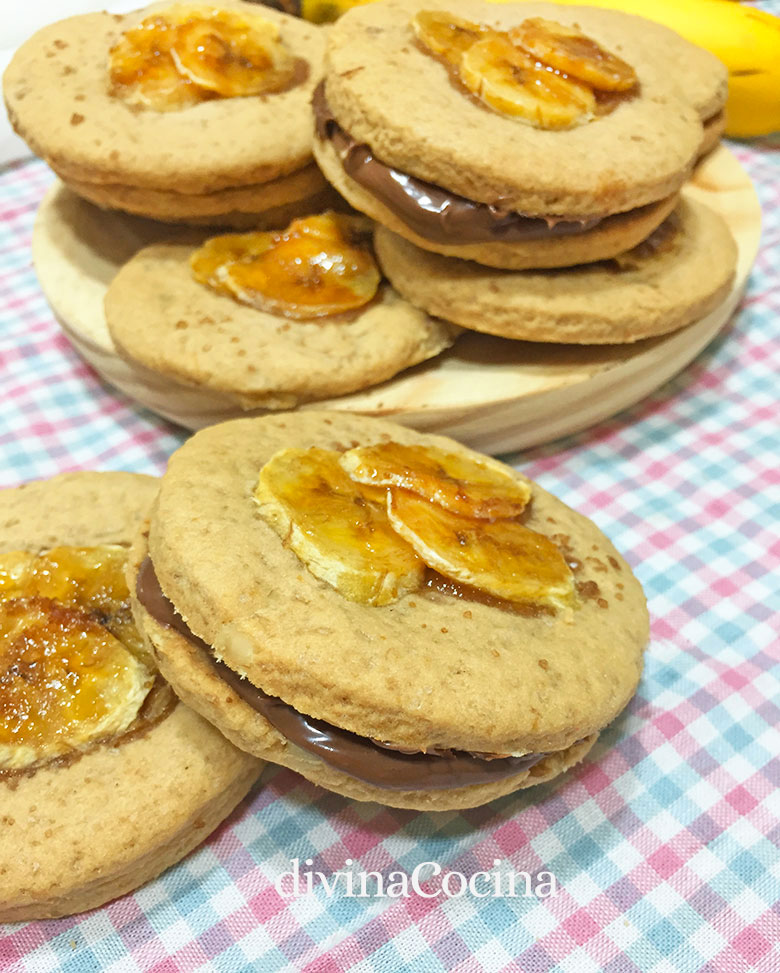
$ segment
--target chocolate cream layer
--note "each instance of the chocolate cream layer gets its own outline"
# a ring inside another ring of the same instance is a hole
[[[339,771],[376,787],[403,791],[448,789],[497,781],[522,773],[541,761],[547,753],[488,758],[463,751],[443,750],[409,753],[358,735],[301,713],[278,698],[268,695],[214,656],[213,648],[193,633],[162,590],[151,559],[147,557],[141,564],[136,583],[136,594],[140,603],[158,623],[173,629],[201,650],[205,662],[243,701],[267,720],[290,742],[316,756]]]
[[[574,236],[588,232],[598,225],[633,219],[654,204],[622,213],[587,219],[530,216],[503,208],[500,200],[494,204],[479,203],[396,169],[377,159],[367,144],[357,142],[338,124],[325,97],[324,82],[320,82],[314,92],[312,104],[318,139],[332,143],[347,175],[386,206],[393,214],[419,236],[434,243],[456,246],[470,244],[531,242],[547,239]]]

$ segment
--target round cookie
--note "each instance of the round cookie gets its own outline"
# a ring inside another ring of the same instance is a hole
[[[458,329],[410,305],[384,282],[375,300],[350,315],[314,320],[290,320],[236,302],[232,297],[214,291],[194,279],[188,262],[194,247],[181,244],[159,244],[142,249],[118,272],[105,297],[106,320],[114,343],[123,356],[185,384],[226,392],[244,408],[284,409],[305,402],[355,391],[384,381],[405,368],[436,355],[454,342]]]
[[[173,112],[134,108],[108,92],[108,53],[124,32],[153,12],[162,11],[172,4],[157,4],[121,17],[103,12],[72,17],[46,27],[21,46],[4,74],[4,94],[11,124],[36,154],[44,158],[64,181],[102,205],[122,208],[126,201],[130,211],[155,218],[186,220],[188,198],[194,197],[192,215],[196,220],[210,217],[215,224],[228,220],[232,211],[249,212],[246,196],[238,207],[229,194],[218,212],[219,192],[240,190],[252,193],[256,213],[294,200],[278,198],[293,193],[293,199],[309,198],[327,187],[312,163],[309,99],[321,75],[325,36],[317,25],[239,0],[223,0],[219,8],[258,16],[279,26],[281,40],[305,64],[304,77],[288,90],[263,96],[215,98]],[[148,212],[141,206],[144,190],[151,193]],[[306,170],[291,186],[290,175]]]
[[[723,219],[703,204],[683,198],[674,213],[652,236],[633,251],[608,261],[544,272],[515,272],[498,270],[424,251],[381,226],[375,232],[375,249],[384,273],[404,297],[429,313],[474,330],[520,340],[587,344],[624,343],[671,332],[702,318],[723,300],[735,278],[737,247]]]
[[[494,207],[499,215],[510,213],[536,220],[532,240],[539,239],[544,229],[538,222],[555,223],[556,239],[572,251],[581,235],[577,261],[588,253],[587,238],[594,228],[592,221],[644,207],[673,195],[683,184],[704,137],[699,111],[674,76],[680,56],[663,56],[667,47],[692,47],[664,27],[618,12],[543,4],[484,4],[470,0],[437,0],[432,7],[503,30],[536,16],[578,24],[585,33],[632,64],[640,81],[638,93],[589,123],[563,131],[540,130],[482,105],[457,88],[444,65],[417,45],[409,22],[420,4],[401,0],[351,9],[329,31],[324,85],[317,104],[320,137],[315,140],[315,157],[326,175],[353,204],[381,221],[384,213],[366,205],[364,196],[351,195],[352,182],[361,181],[361,189],[385,202],[401,185],[406,196],[425,196],[425,186],[409,189],[408,176],[464,202]],[[491,241],[458,215],[452,239],[443,239],[442,220],[431,227],[431,210],[445,213],[444,225],[454,204],[449,197],[443,205],[417,204],[414,219],[393,202],[395,216],[410,226],[428,249],[441,253],[442,244],[475,248]],[[493,236],[510,246],[505,225]],[[419,209],[426,209],[427,232],[422,234]],[[371,177],[366,177],[365,154],[370,155]],[[379,177],[376,166],[397,170]],[[705,93],[697,90],[694,97],[702,107]],[[414,78],[414,84],[398,84],[402,77]],[[484,262],[497,261],[487,252]],[[712,92],[712,84],[700,86]]]
[[[212,726],[178,700],[159,676],[138,716],[123,735],[92,744],[74,758],[60,758],[20,771],[0,770],[0,788],[3,792],[3,841],[0,850],[0,921],[11,922],[57,917],[92,909],[143,884],[189,853],[236,807],[258,776],[263,763],[230,745]],[[158,489],[158,479],[125,473],[74,473],[0,492],[0,551],[45,551],[57,546],[128,545]],[[143,661],[153,668],[151,656]]]
[[[422,589],[381,608],[349,601],[327,583],[317,579],[260,516],[251,495],[262,466],[283,447],[342,449],[384,441],[439,446],[467,457],[476,455],[450,440],[421,434],[383,421],[323,411],[232,421],[197,433],[171,458],[147,532],[134,544],[129,568],[137,567],[138,620],[161,667],[184,698],[239,746],[297,770],[315,782],[353,798],[421,809],[468,807],[556,775],[583,757],[601,729],[618,714],[636,689],[648,624],[644,596],[626,563],[594,525],[534,484],[526,526],[550,535],[573,567],[583,599],[572,620],[564,613],[519,615],[480,601],[463,602],[447,594]],[[440,750],[477,755],[531,755],[531,767],[509,764],[494,779],[435,785],[437,755],[409,759],[424,766],[420,784],[383,778],[381,749],[371,741],[388,741],[405,752]],[[270,718],[252,694],[274,697],[288,720],[292,711],[354,735],[364,757],[362,769],[349,772],[279,729],[278,712]]]

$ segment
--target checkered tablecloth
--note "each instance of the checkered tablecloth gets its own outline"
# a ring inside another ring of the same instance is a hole
[[[731,327],[680,376],[637,407],[581,435],[511,458],[524,471],[597,522],[631,561],[648,594],[653,634],[638,695],[580,766],[563,779],[471,811],[423,814],[358,804],[320,790],[289,771],[269,768],[254,794],[196,853],[138,892],[82,917],[1,928],[0,969],[4,973],[174,971],[440,971],[520,970],[524,973],[731,973],[780,971],[780,694],[778,628],[780,557],[780,139],[735,147],[756,183],[766,214],[763,245],[743,304]],[[60,335],[29,263],[33,212],[52,176],[40,162],[27,162],[0,171],[0,486],[71,469],[125,469],[158,474],[185,435],[102,384]],[[436,881],[424,886],[430,896],[355,898],[316,885],[311,893],[280,895],[274,882],[296,859],[329,877],[352,859],[351,871],[405,872],[428,860],[467,877],[483,869],[554,874],[558,894],[515,897],[435,896]]]

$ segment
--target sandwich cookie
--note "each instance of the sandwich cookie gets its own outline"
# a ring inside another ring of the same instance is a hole
[[[220,225],[279,226],[298,214],[323,205],[332,194],[313,161],[309,101],[321,75],[324,40],[319,27],[270,9],[237,0],[212,3],[159,4],[119,17],[103,12],[69,18],[42,29],[19,49],[4,75],[4,92],[9,116],[16,130],[74,191],[97,204],[164,221]]]
[[[701,52],[664,27],[614,11],[531,3],[496,5],[464,0],[434,3],[429,9],[403,0],[350,9],[329,31],[324,83],[315,92],[315,157],[328,179],[351,204],[423,249],[508,269],[564,266],[611,257],[638,244],[666,217],[699,152],[703,137],[700,110],[712,84],[696,85],[697,109],[676,67],[681,57],[665,55],[667,48],[690,50],[696,63]]]
[[[736,243],[723,219],[703,204],[683,198],[672,215],[643,242],[629,252],[605,261],[549,271],[505,271],[428,252],[380,226],[375,233],[375,248],[384,273],[402,296],[427,312],[476,331],[528,341],[592,344],[624,343],[669,333],[701,319],[721,303],[733,284],[737,259]]]
[[[315,411],[227,422],[198,432],[172,457],[147,529],[139,535],[129,558],[130,585],[136,591],[136,617],[162,670],[181,696],[240,747],[298,771],[312,781],[348,797],[421,810],[469,807],[556,776],[583,758],[601,730],[622,710],[636,689],[649,627],[643,593],[625,561],[592,523],[505,465],[440,437],[429,436],[380,420]]]
[[[0,921],[11,922],[57,917],[94,908],[145,883],[194,849],[235,807],[257,778],[263,763],[235,747],[195,712],[181,704],[157,670],[132,619],[124,572],[129,543],[158,489],[157,479],[125,473],[75,473],[0,492],[0,788],[3,792],[2,838],[0,842]]]
[[[105,297],[105,317],[115,346],[124,357],[183,384],[223,392],[243,408],[283,409],[372,386],[419,362],[433,356],[452,344],[459,328],[437,320],[407,303],[382,279],[371,250],[371,231],[366,219],[329,212],[294,221],[286,230],[273,233],[228,234],[207,239],[200,248],[183,244],[157,244],[142,249],[119,271]]]

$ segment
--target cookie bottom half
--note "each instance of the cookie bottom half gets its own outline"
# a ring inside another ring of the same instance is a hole
[[[375,249],[384,273],[406,299],[433,315],[477,331],[524,341],[582,344],[621,344],[670,333],[703,318],[723,301],[733,283],[737,260],[737,247],[723,218],[703,204],[685,198],[664,224],[634,250],[607,261],[548,271],[512,271],[495,269],[425,251],[381,226],[376,232]]]
[[[446,787],[435,773],[425,774],[424,763],[446,759],[438,756],[412,757],[413,775],[422,779],[429,777],[432,785],[406,789],[402,779],[393,780],[389,772],[376,764],[383,762],[384,750],[368,739],[355,737],[358,744],[350,758],[353,772],[345,772],[339,765],[338,745],[326,744],[327,759],[286,737],[253,700],[257,690],[217,661],[205,643],[188,632],[180,617],[171,624],[160,622],[160,600],[165,598],[153,576],[149,583],[150,564],[144,536],[136,540],[129,558],[128,579],[135,574],[137,590],[144,600],[134,599],[134,616],[162,673],[170,680],[180,698],[217,728],[240,749],[296,771],[313,783],[357,801],[372,801],[394,807],[418,810],[448,810],[475,807],[520,789],[547,782],[579,763],[587,754],[599,736],[594,732],[559,751],[543,754],[530,754],[525,758],[507,758],[518,771],[506,774],[498,760],[476,760],[468,756],[460,762],[485,765],[494,778],[463,786],[462,781]],[[170,602],[161,613],[175,612]],[[372,763],[372,751],[376,751],[378,759]],[[283,705],[295,718],[300,715]],[[139,578],[144,578],[143,591]]]
[[[300,170],[267,182],[219,190],[201,194],[191,194],[118,184],[110,184],[77,180],[60,172],[61,178],[74,193],[105,209],[115,209],[163,222],[202,226],[222,226],[236,228],[274,229],[284,226],[296,217],[327,208],[343,208],[344,204],[326,181],[316,165],[310,164]]]

